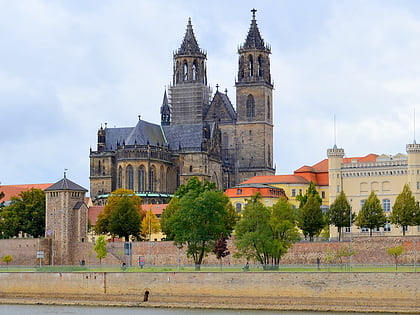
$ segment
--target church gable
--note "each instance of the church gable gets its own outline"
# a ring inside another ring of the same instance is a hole
[[[217,91],[206,112],[203,120],[207,122],[214,121],[221,123],[234,123],[236,120],[236,113],[227,95]]]

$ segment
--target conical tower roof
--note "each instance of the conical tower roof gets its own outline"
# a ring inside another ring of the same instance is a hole
[[[191,18],[189,18],[185,35],[182,43],[181,46],[176,53],[178,55],[187,55],[204,54],[204,53],[200,48],[196,39],[191,22]]]
[[[64,174],[64,178],[44,190],[46,191],[80,191],[87,192],[88,190],[77,184],[66,178],[66,174]]]
[[[170,112],[169,104],[167,96],[166,89],[165,90],[163,100],[161,108],[161,114],[169,114]]]
[[[246,39],[244,45],[240,48],[245,49],[255,49],[264,50],[268,50],[270,49],[266,46],[258,28],[257,22],[256,21],[255,14],[257,10],[253,9],[251,11],[253,15],[249,31]]]

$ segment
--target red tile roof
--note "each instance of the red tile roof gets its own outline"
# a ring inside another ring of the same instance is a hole
[[[289,183],[304,184],[308,184],[307,180],[301,176],[291,175],[270,175],[266,176],[255,176],[241,183],[242,184],[256,184],[258,183],[263,184],[274,184]]]
[[[92,206],[88,208],[88,216],[90,223],[90,224],[95,225],[98,218],[98,215],[104,210],[104,206]],[[152,211],[155,215],[159,216],[164,212],[162,211],[166,208],[167,204],[149,204],[145,205],[142,205],[142,209],[147,212],[150,208]]]
[[[234,187],[230,188],[225,191],[225,195],[229,197],[230,198],[234,197],[243,198],[251,197],[252,196],[259,192],[261,195],[261,197],[268,198],[278,198],[281,196],[283,196],[287,198],[285,194],[283,189],[280,188],[267,186],[268,187],[257,187],[258,183],[255,187],[250,186],[252,185],[251,183],[248,187],[244,186],[238,187]]]
[[[11,197],[16,197],[22,192],[27,191],[33,188],[38,189],[44,190],[52,185],[51,183],[46,183],[48,184],[33,184],[13,185],[1,185],[0,188],[0,192],[2,192],[5,194],[4,198],[0,200],[2,202],[11,200]]]

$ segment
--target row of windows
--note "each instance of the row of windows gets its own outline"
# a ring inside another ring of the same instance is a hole
[[[393,170],[395,171],[390,170],[388,171],[384,171],[358,172],[347,172],[342,174],[343,177],[356,177],[360,176],[364,177],[369,176],[378,176],[397,175],[404,175],[408,174],[408,171],[406,170]],[[339,174],[336,174],[337,178],[339,178]]]
[[[83,193],[82,192],[72,191],[70,194],[71,197],[76,198],[81,197]],[[59,196],[59,192],[50,192],[49,195],[51,197],[57,197]]]
[[[263,68],[264,60],[263,56],[261,55],[258,56],[256,65],[257,67],[256,72],[255,69],[254,63],[255,65],[254,59],[252,55],[249,55],[248,58],[247,63],[248,61],[248,67],[247,71],[248,77],[252,78],[255,74],[259,77],[262,77],[264,74]],[[244,78],[245,76],[244,62],[244,58],[242,55],[239,62],[239,75],[240,79]]]
[[[295,197],[297,196],[296,193],[297,192],[296,189],[292,189],[291,192],[291,197]],[[325,191],[321,191],[321,198],[324,199],[326,198],[326,193]],[[302,189],[299,189],[299,195],[302,195]]]

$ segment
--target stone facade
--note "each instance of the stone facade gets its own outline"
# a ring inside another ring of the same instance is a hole
[[[179,186],[193,176],[215,182],[218,188],[225,189],[253,176],[274,174],[273,161],[273,102],[272,95],[273,85],[271,79],[269,54],[271,50],[261,37],[255,18],[255,10],[245,42],[238,50],[239,57],[238,76],[236,82],[236,110],[226,94],[218,90],[211,99],[211,90],[207,83],[206,53],[199,47],[190,19],[180,48],[173,53],[173,81],[168,90],[169,98],[165,90],[161,110],[161,126],[141,120],[140,116],[136,126],[127,128],[108,128],[106,124],[99,129],[97,150],[90,152],[90,192],[95,204],[105,204],[107,196],[114,190],[120,188],[132,189],[147,203],[166,203]]]
[[[328,160],[329,192],[329,204],[333,203],[341,190],[344,191],[351,205],[353,212],[358,213],[373,190],[381,202],[382,207],[387,217],[390,213],[397,197],[401,192],[405,184],[408,184],[416,200],[420,200],[420,144],[413,143],[406,146],[406,154],[399,153],[395,155],[378,155],[372,154],[362,157],[356,157],[344,158],[345,154],[344,149],[335,147],[327,150]],[[402,228],[392,225],[388,222],[383,226],[372,232],[381,235],[402,235]],[[367,235],[369,230],[352,226],[351,230],[346,229],[344,237]],[[420,235],[420,226],[409,226],[406,235]],[[337,229],[332,226],[331,231],[331,237],[337,236]]]
[[[78,244],[87,241],[87,236],[88,210],[84,201],[87,190],[69,180],[65,177],[45,190],[46,196],[46,238],[50,240],[51,252],[49,264],[54,265],[71,265],[77,263],[74,258],[78,249]]]

